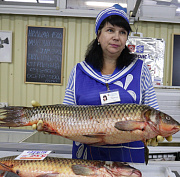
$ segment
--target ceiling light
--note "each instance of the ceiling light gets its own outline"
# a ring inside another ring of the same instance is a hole
[[[84,3],[88,6],[104,7],[110,7],[114,5],[115,4],[117,3],[115,3],[103,2],[91,1],[87,1]],[[118,3],[120,5],[124,8],[127,8],[127,4],[125,3]]]
[[[52,3],[50,4],[54,3],[54,0],[39,0],[39,3]]]
[[[4,1],[17,2],[32,2],[37,3],[37,1],[35,0],[4,0]]]
[[[167,2],[171,2],[173,0],[155,0],[158,1]]]
[[[180,13],[180,8],[177,8],[176,11],[178,13]]]

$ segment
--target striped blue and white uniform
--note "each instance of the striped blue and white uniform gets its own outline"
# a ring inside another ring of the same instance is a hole
[[[120,97],[120,103],[129,103],[146,104],[155,108],[155,109],[159,109],[155,92],[152,83],[151,76],[149,70],[146,65],[142,60],[137,59],[127,67],[125,67],[120,70],[116,68],[112,75],[102,75],[101,72],[91,66],[84,61],[76,65],[71,72],[67,86],[63,103],[65,104],[88,105],[101,105],[100,97],[100,93],[107,91],[106,83],[109,85],[110,90],[118,90]],[[109,145],[97,147],[85,145],[78,142],[73,142],[72,158],[76,158],[94,160],[118,161],[127,162],[135,162],[137,163],[144,162],[144,144],[140,141],[135,141],[137,142],[126,143],[115,145]]]

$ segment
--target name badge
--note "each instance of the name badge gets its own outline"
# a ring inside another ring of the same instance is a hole
[[[101,104],[103,105],[104,104],[113,103],[121,101],[120,98],[119,91],[117,90],[111,90],[113,91],[101,92],[100,94]]]

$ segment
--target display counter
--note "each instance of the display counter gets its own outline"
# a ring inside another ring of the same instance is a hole
[[[8,156],[17,155],[21,154],[24,150],[50,150],[51,152],[48,156],[63,158],[70,158],[72,157],[71,153],[72,147],[72,145],[68,144],[56,144],[36,143],[19,143],[1,142],[0,145],[0,157],[4,157]],[[156,158],[156,159],[150,159],[148,165],[135,163],[130,163],[131,166],[133,166],[141,171],[144,177],[156,176],[157,177],[179,177],[180,171],[180,161],[174,161],[173,159],[169,160],[164,160]],[[150,152],[150,156],[153,154],[158,153],[163,154],[161,153],[172,155],[170,154],[180,152],[180,147],[149,147]],[[16,177],[18,176],[11,173],[6,173],[5,176],[8,177]]]

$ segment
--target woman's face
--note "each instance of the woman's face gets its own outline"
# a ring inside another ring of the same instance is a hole
[[[110,23],[106,23],[104,27],[101,30],[100,34],[98,38],[98,42],[99,42],[103,51],[103,53],[104,57],[108,56],[112,56],[119,57],[119,56],[124,48],[126,43],[128,34],[126,30],[124,28],[116,26],[111,25]]]

